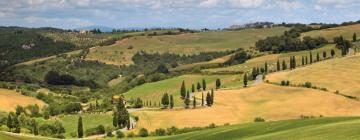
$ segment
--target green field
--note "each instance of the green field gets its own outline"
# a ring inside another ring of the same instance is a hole
[[[139,51],[143,50],[148,52],[153,53],[157,52],[162,53],[166,52],[180,54],[196,54],[200,52],[209,52],[230,50],[234,50],[240,48],[247,48],[254,47],[257,40],[265,38],[269,36],[280,35],[285,31],[289,29],[284,27],[278,27],[270,29],[251,29],[236,31],[215,31],[195,33],[191,33],[176,35],[152,36],[140,36],[134,37],[120,41],[113,45],[102,47],[93,48],[87,56],[87,59],[92,60],[98,60],[105,63],[118,65],[127,64],[132,64],[132,56]]]
[[[0,132],[0,139],[3,140],[54,140],[51,138],[39,137],[31,136],[27,136],[23,135],[25,136],[15,134],[13,133],[9,134],[11,133]]]
[[[317,140],[322,139],[326,140],[351,139],[356,139],[360,137],[360,133],[357,132],[360,131],[360,118],[356,117],[348,117],[346,118],[319,118],[313,119],[291,120],[271,122],[261,123],[252,123],[222,127],[179,135],[161,138],[161,140],[178,140],[201,140],[206,139],[210,140],[223,139],[245,139],[249,140],[262,139],[272,139],[276,140],[285,139],[291,139],[298,140],[302,139],[311,140]]]
[[[93,128],[99,125],[104,125],[106,129],[107,126],[112,127],[113,127],[112,122],[112,115],[100,114],[84,114],[80,116],[82,116],[83,122],[84,131],[90,128]],[[66,116],[61,116],[58,118],[57,119],[61,121],[63,126],[64,126],[66,132],[65,135],[66,138],[71,138],[71,135],[70,135],[72,132],[76,134],[77,134],[77,129],[78,119],[79,115],[64,115]],[[49,120],[40,122],[40,124],[43,123],[48,123],[56,121],[53,119],[54,120]]]
[[[207,89],[215,88],[215,81],[218,77],[222,82],[222,87],[224,88],[239,87],[241,86],[242,79],[240,75],[184,75],[182,76],[181,76],[157,82],[151,83],[147,83],[143,85],[134,88],[127,92],[123,94],[126,98],[140,98],[144,101],[150,101],[155,102],[153,101],[159,102],[163,94],[166,92],[174,96],[175,104],[176,105],[183,105],[182,100],[178,97],[180,97],[180,88],[183,80],[185,80],[185,82],[187,90],[191,91],[191,84],[195,84],[195,89],[198,81],[201,85],[202,79],[206,79],[205,80],[207,84]]]
[[[301,34],[301,38],[306,36],[317,37],[323,37],[329,41],[331,41],[332,42],[334,37],[343,36],[345,39],[352,40],[353,34],[355,33],[360,34],[360,24],[354,24],[356,25],[341,26],[333,28],[324,29],[320,30],[316,30],[304,33]]]
[[[308,60],[309,58],[310,51],[300,51],[298,52],[285,53],[277,54],[271,54],[258,57],[254,58],[251,59],[242,64],[226,67],[207,69],[203,70],[203,72],[214,73],[242,72],[251,70],[254,67],[264,67],[265,62],[267,62],[270,70],[275,70],[276,68],[276,63],[279,59],[281,63],[284,59],[287,63],[288,66],[289,64],[290,56],[296,56],[297,61],[297,65],[300,65],[301,63],[302,56],[308,56]],[[325,50],[327,53],[327,58],[331,57],[330,56],[330,49],[334,49],[336,53],[336,56],[339,57],[341,56],[341,52],[339,49],[335,48],[335,45],[331,44],[329,44],[318,49],[312,50],[313,57],[314,61],[316,58],[316,54],[319,53],[321,59],[323,59],[322,55]]]

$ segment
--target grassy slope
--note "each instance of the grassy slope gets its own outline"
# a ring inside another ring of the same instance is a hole
[[[143,85],[136,87],[125,93],[124,94],[126,98],[135,98],[139,97],[145,101],[150,101],[154,102],[155,101],[158,103],[161,99],[162,95],[166,92],[173,95],[174,96],[175,104],[176,106],[182,105],[182,100],[178,97],[180,97],[180,88],[183,80],[185,80],[185,83],[188,90],[191,90],[191,84],[195,84],[195,89],[198,81],[201,85],[202,79],[205,79],[207,84],[207,89],[210,89],[215,87],[215,80],[218,78],[222,81],[223,87],[228,87],[226,88],[240,86],[241,84],[241,79],[240,75],[184,75],[177,77],[157,82],[151,83],[147,83]]]
[[[352,37],[354,33],[360,34],[360,24],[354,24],[356,25],[343,26],[332,28],[325,29],[321,30],[317,30],[308,32],[302,34],[301,37],[309,36],[314,37],[318,37],[320,36],[325,38],[329,41],[333,41],[333,38],[341,35],[345,38],[349,40],[352,40]]]
[[[268,36],[279,35],[289,29],[282,27],[278,27],[271,29],[253,29],[237,31],[220,31],[204,32],[189,34],[174,35],[158,36],[148,37],[150,36],[140,36],[120,41],[114,45],[98,48],[92,49],[90,53],[87,57],[87,59],[94,60],[98,60],[106,63],[119,65],[124,64],[131,64],[132,62],[131,58],[137,51],[144,50],[150,52],[161,52],[159,53],[167,52],[181,54],[193,54],[201,52],[218,51],[230,50],[234,50],[238,48],[247,48],[252,47],[257,40],[264,38]],[[128,49],[129,46],[133,46],[133,49]]]
[[[0,139],[3,140],[54,140],[51,138],[39,137],[29,136],[12,134],[10,133],[0,132]]]
[[[354,56],[341,58],[336,59],[318,63],[313,65],[293,70],[294,71],[286,71],[269,75],[268,77],[268,81],[279,82],[282,80],[288,80],[294,83],[304,83],[308,81],[312,83],[315,86],[324,87],[328,89],[333,92],[339,89],[340,93],[355,96],[360,97],[360,80],[355,77],[360,77],[360,63],[359,65],[360,58],[360,54]]]
[[[237,125],[222,127],[179,135],[172,136],[163,138],[156,138],[158,139],[165,140],[169,139],[174,140],[199,140],[206,139],[210,140],[221,139],[246,139],[250,140],[263,139],[300,139],[315,140],[324,139],[328,140],[345,139],[355,139],[360,137],[359,131],[360,119],[357,117],[347,117],[345,118],[319,118],[313,119],[293,120],[279,121],[275,122],[257,123],[252,123]]]
[[[275,70],[276,68],[276,63],[279,59],[281,63],[283,60],[287,61],[288,66],[289,64],[290,56],[296,56],[297,61],[297,65],[300,65],[301,63],[302,56],[308,56],[308,59],[310,59],[309,56],[310,52],[308,51],[300,51],[298,52],[285,53],[277,54],[271,54],[258,57],[251,59],[242,64],[226,67],[209,69],[202,70],[205,72],[209,72],[213,73],[220,72],[233,72],[248,71],[252,69],[254,67],[263,67],[266,61],[269,65],[269,69]],[[330,44],[332,45],[327,45],[318,49],[312,51],[314,61],[316,58],[316,54],[318,53],[320,54],[320,58],[322,58],[322,52],[325,51],[327,52],[327,57],[330,57],[330,51],[331,49],[335,49],[336,51],[336,56],[340,56],[341,53],[339,49],[336,49],[334,45]]]
[[[268,120],[282,120],[298,118],[302,115],[309,116],[349,116],[360,115],[360,102],[327,92],[317,90],[302,88],[284,87],[266,84],[262,84],[253,87],[235,90],[221,90],[215,92],[215,104],[212,108],[185,109],[154,111],[142,111],[134,112],[134,115],[139,116],[140,120],[138,123],[137,128],[145,127],[151,130],[159,128],[167,128],[173,126],[181,127],[200,126],[205,126],[211,123],[221,125],[225,123],[235,124],[254,121],[252,120],[256,117],[262,117]],[[198,104],[202,101],[198,99]]]
[[[24,106],[36,104],[40,106],[41,107],[45,105],[46,104],[42,101],[35,98],[25,96],[18,93],[12,90],[2,89],[0,89],[0,110],[3,111],[15,111],[15,109],[17,105]]]

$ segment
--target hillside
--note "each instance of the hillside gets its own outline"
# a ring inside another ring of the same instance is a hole
[[[352,25],[342,26],[331,28],[319,30],[316,30],[304,33],[301,34],[301,38],[306,37],[304,36],[319,37],[323,37],[327,39],[327,40],[332,42],[334,37],[343,36],[345,39],[352,40],[353,35],[354,33],[359,34],[360,34],[360,24],[356,24]]]
[[[239,48],[245,48],[254,47],[255,42],[259,39],[265,38],[269,36],[279,35],[290,28],[282,27],[277,27],[270,29],[251,29],[236,31],[212,31],[208,32],[192,33],[177,35],[153,36],[142,36],[134,37],[120,41],[113,45],[108,46],[99,48],[93,48],[87,56],[87,60],[98,60],[105,63],[110,64],[120,65],[127,64],[132,64],[132,57],[137,51],[143,50],[151,53],[155,53],[157,52],[162,53],[166,52],[180,54],[196,54],[200,52],[211,52],[216,51],[235,50]]]
[[[360,115],[360,102],[353,100],[328,92],[317,90],[302,88],[276,86],[268,84],[262,84],[253,87],[236,90],[223,90],[215,91],[215,104],[211,107],[202,108],[199,104],[197,109],[162,110],[162,111],[155,110],[133,112],[134,115],[139,116],[140,120],[136,128],[144,127],[150,130],[154,130],[158,128],[167,128],[173,126],[179,127],[206,126],[211,123],[214,123],[220,125],[227,123],[234,124],[248,122],[252,122],[255,117],[261,117],[268,121],[292,119],[296,119],[302,116],[314,116],[316,117],[323,116],[327,117],[332,116],[355,116]],[[202,94],[197,94],[197,99]],[[201,103],[201,96],[198,102]]]
[[[278,83],[282,80],[288,80],[294,84],[303,84],[306,82],[311,82],[313,86],[325,88],[332,92],[339,91],[339,93],[347,95],[354,96],[360,98],[360,81],[354,77],[359,77],[360,69],[360,65],[359,63],[360,59],[360,55],[358,54],[356,55],[343,58],[338,58],[333,60],[320,62],[313,65],[301,68],[296,69],[291,71],[286,71],[272,74],[266,77],[270,82],[278,82]]]
[[[0,89],[0,110],[9,112],[10,111],[15,111],[16,106],[19,105],[25,107],[29,105],[33,105],[36,104],[40,106],[41,107],[45,105],[46,104],[42,101],[35,98],[22,95],[12,90],[2,89]]]

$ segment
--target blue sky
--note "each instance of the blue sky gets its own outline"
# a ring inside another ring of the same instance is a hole
[[[338,23],[346,21],[355,21],[360,20],[360,0],[0,0],[0,26],[48,27],[69,28],[75,28],[94,25],[102,25],[116,28],[139,27],[159,27],[208,28],[223,28],[235,24],[241,24],[259,21],[267,21],[279,23],[283,22],[295,22],[308,23],[315,22]]]

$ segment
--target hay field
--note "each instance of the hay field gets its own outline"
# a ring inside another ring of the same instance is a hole
[[[36,104],[40,106],[38,107],[42,107],[46,104],[44,102],[35,98],[25,96],[18,93],[12,90],[2,89],[0,89],[0,110],[3,111],[15,111],[16,106],[19,105],[24,107],[30,105]]]
[[[323,37],[329,41],[331,41],[332,42],[334,37],[337,37],[341,35],[345,38],[349,40],[352,40],[353,33],[360,34],[360,24],[356,24],[354,25],[342,26],[338,27],[325,29],[321,30],[316,30],[304,33],[301,34],[301,38],[306,37],[304,36],[319,37]]]
[[[270,29],[252,29],[237,31],[215,31],[174,35],[152,36],[139,36],[133,37],[119,41],[113,45],[103,47],[99,47],[93,48],[87,56],[87,60],[98,60],[105,63],[110,64],[120,65],[125,64],[131,64],[133,63],[131,59],[133,55],[137,52],[142,50],[151,53],[157,53],[155,52],[163,53],[167,52],[171,53],[182,54],[196,54],[202,52],[210,52],[217,51],[234,50],[240,48],[245,48],[254,47],[256,41],[270,36],[279,35],[283,34],[284,31],[288,30],[288,28],[282,27],[277,27]]]
[[[290,56],[296,56],[297,64],[297,65],[301,65],[301,62],[302,56],[308,56],[308,60],[309,58],[310,51],[298,51],[300,52],[295,52],[276,54],[269,54],[262,56],[253,58],[245,62],[246,63],[231,66],[218,68],[214,68],[202,70],[204,72],[214,73],[231,72],[242,72],[251,70],[254,67],[264,67],[265,62],[267,62],[270,70],[275,70],[276,68],[276,63],[279,59],[281,63],[284,59],[287,63],[288,66],[289,64]],[[336,53],[336,56],[339,57],[341,56],[341,51],[334,46],[336,45],[330,44],[311,51],[313,55],[313,59],[315,60],[316,58],[316,54],[318,53],[320,54],[320,58],[323,59],[322,54],[325,50],[327,53],[327,58],[331,57],[330,56],[330,49],[334,49]]]
[[[141,118],[136,127],[139,128],[144,127],[153,130],[157,128],[165,128],[173,126],[181,127],[204,126],[213,123],[220,125],[226,123],[234,124],[248,122],[252,122],[255,117],[262,117],[269,121],[291,119],[299,118],[300,115],[311,116],[318,116],[322,115],[327,117],[332,116],[353,116],[360,115],[360,102],[330,93],[322,91],[304,88],[284,87],[267,84],[263,84],[245,89],[233,90],[223,90],[215,92],[215,104],[211,108],[170,110],[156,111],[140,111],[133,113]]]
[[[282,80],[288,80],[294,84],[300,83],[311,82],[314,86],[323,87],[328,89],[333,92],[337,90],[342,94],[350,95],[353,96],[360,97],[360,81],[358,77],[360,77],[360,56],[358,53],[357,55],[348,57],[341,58],[337,58],[332,60],[322,62],[309,66],[301,68],[296,69],[292,71],[286,71],[272,74],[267,76],[267,80],[274,82],[279,82]]]

